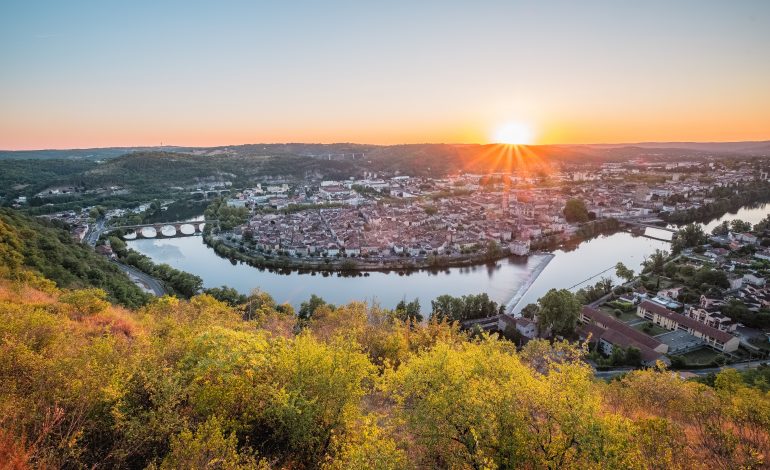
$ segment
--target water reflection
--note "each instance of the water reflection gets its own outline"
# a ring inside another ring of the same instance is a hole
[[[200,276],[206,287],[228,285],[245,294],[257,287],[273,295],[278,302],[289,302],[296,307],[314,293],[333,303],[342,303],[354,300],[376,301],[385,307],[393,307],[399,300],[419,298],[424,312],[430,309],[430,301],[443,294],[461,295],[485,292],[495,301],[503,303],[508,301],[542,260],[542,256],[516,257],[476,266],[434,269],[409,272],[391,271],[342,274],[305,270],[301,271],[250,266],[244,263],[221,258],[203,244],[201,236],[185,238],[130,240],[129,246],[151,257],[154,261],[167,264]],[[518,309],[538,299],[550,288],[567,288],[605,270],[620,261],[636,272],[640,270],[642,261],[656,249],[668,250],[671,232],[649,228],[644,231],[649,237],[636,236],[623,232],[598,237],[582,243],[574,242],[554,252],[554,257],[523,297]],[[763,204],[752,208],[748,207],[703,224],[708,233],[724,220],[741,219],[755,224],[768,215],[770,206]],[[602,276],[614,277],[614,270],[610,270]]]
[[[710,234],[713,229],[724,221],[729,221],[738,219],[749,222],[753,225],[759,222],[770,214],[770,205],[766,204],[759,204],[755,206],[747,206],[742,208],[735,212],[727,213],[720,217],[703,224],[704,230]]]
[[[460,295],[486,293],[496,302],[506,303],[544,258],[537,254],[527,257],[513,257],[476,266],[433,269],[407,272],[403,271],[352,273],[336,273],[252,267],[244,263],[221,258],[204,245],[201,237],[167,239],[149,239],[129,241],[129,246],[149,256],[154,260],[200,276],[206,287],[231,286],[243,293],[259,288],[269,293],[279,302],[289,302],[296,307],[314,293],[333,303],[343,303],[353,300],[377,300],[382,306],[391,308],[402,299],[419,298],[424,311],[430,310],[430,301],[443,294]],[[622,233],[603,235],[593,240],[555,251],[555,257],[525,294],[520,306],[536,300],[551,287],[568,287],[621,261],[634,270],[638,270],[644,257],[652,253],[657,248],[668,249],[668,242]]]

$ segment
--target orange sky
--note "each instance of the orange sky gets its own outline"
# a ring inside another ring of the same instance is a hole
[[[515,121],[532,128],[536,144],[609,142],[770,140],[770,2],[651,1],[630,3],[605,0],[486,1],[482,2],[439,1],[370,3],[337,1],[293,4],[234,1],[226,5],[139,1],[122,4],[98,2],[88,6],[50,1],[45,7],[12,0],[0,6],[0,149],[69,148],[166,145],[203,146],[266,142],[352,142],[386,144],[434,142],[488,143],[501,123]]]

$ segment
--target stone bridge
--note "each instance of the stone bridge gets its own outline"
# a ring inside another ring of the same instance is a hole
[[[147,224],[129,225],[110,227],[104,231],[106,232],[120,230],[129,232],[121,238],[125,239],[156,238],[168,238],[192,236],[197,235],[202,233],[204,228],[207,223],[215,223],[219,221],[215,220],[206,220],[208,221],[163,222]]]
[[[208,190],[197,190],[189,192],[191,195],[200,199],[205,199],[214,198],[220,196],[227,196],[231,194],[231,189],[210,189]]]
[[[634,227],[643,228],[651,228],[666,231],[674,233],[678,230],[667,227],[658,225],[655,224],[662,223],[666,223],[660,219],[618,219],[619,223]]]

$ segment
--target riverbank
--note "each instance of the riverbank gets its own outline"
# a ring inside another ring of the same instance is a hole
[[[489,250],[458,256],[426,255],[382,258],[372,261],[359,256],[355,257],[338,256],[301,258],[283,255],[257,254],[245,247],[243,243],[237,244],[225,236],[213,234],[208,224],[203,235],[203,242],[219,255],[230,260],[243,262],[253,267],[288,271],[327,272],[353,275],[357,273],[376,272],[410,272],[424,270],[437,271],[451,268],[479,266],[491,264],[513,256],[507,248],[496,247],[494,251]],[[583,224],[571,235],[564,233],[546,236],[532,242],[533,252],[546,252],[557,249],[574,249],[583,242],[601,235],[610,235],[620,230],[620,223],[614,219],[601,219]],[[530,255],[520,255],[525,258]]]
[[[356,273],[379,272],[411,272],[424,270],[437,271],[451,268],[481,266],[494,263],[513,256],[507,249],[500,249],[499,253],[494,255],[469,255],[461,257],[427,256],[397,258],[390,260],[369,261],[365,258],[357,257],[336,257],[298,258],[287,256],[280,256],[270,257],[262,255],[253,255],[244,251],[242,247],[236,246],[221,238],[216,238],[209,233],[203,236],[204,243],[219,255],[232,261],[240,261],[256,268],[296,271],[337,273],[345,275],[356,275]]]
[[[715,201],[697,208],[660,215],[667,223],[680,226],[690,223],[698,223],[706,225],[712,220],[721,218],[730,213],[734,213],[745,208],[759,207],[770,202],[770,181],[752,181],[736,187],[724,188],[715,188],[708,196],[716,199]]]
[[[555,256],[553,253],[541,253],[545,257],[530,274],[524,284],[522,284],[511,299],[507,303],[505,307],[505,312],[508,314],[512,314],[514,310],[531,287],[532,285]]]
[[[418,298],[422,306],[429,308],[431,301],[444,293],[456,296],[485,293],[498,304],[505,305],[515,295],[521,284],[525,283],[542,259],[538,256],[523,257],[513,256],[491,263],[441,269],[336,272],[256,267],[219,255],[211,248],[203,243],[202,236],[165,239],[145,239],[128,242],[131,248],[150,257],[158,264],[167,264],[177,269],[198,275],[204,280],[204,288],[230,286],[247,295],[255,288],[268,292],[280,303],[289,302],[297,308],[313,294],[321,296],[330,303],[340,304],[355,300],[374,302],[391,309],[404,298],[408,301]],[[568,287],[621,260],[629,269],[639,270],[643,259],[659,248],[666,249],[667,243],[632,235],[624,231],[609,235],[603,235],[584,242],[577,248],[572,247],[554,250],[555,257],[533,283],[517,308],[537,300],[551,288]]]

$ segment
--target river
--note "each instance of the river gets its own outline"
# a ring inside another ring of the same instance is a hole
[[[753,225],[759,222],[767,216],[770,212],[770,204],[760,204],[755,207],[744,207],[735,212],[727,213],[720,217],[703,224],[704,230],[708,233],[724,221],[729,221],[737,219],[749,222]]]
[[[515,295],[520,298],[514,312],[535,301],[551,288],[576,288],[593,283],[606,276],[616,280],[612,267],[619,261],[638,273],[644,259],[657,249],[668,250],[670,242],[621,232],[610,235],[604,235],[581,243],[575,247],[555,250],[549,262],[545,264],[545,255],[535,254],[525,258],[513,257],[487,265],[447,269],[436,272],[419,271],[408,274],[371,272],[368,276],[346,277],[334,274],[281,274],[230,261],[220,257],[204,244],[201,237],[132,240],[127,242],[130,247],[150,257],[157,263],[166,263],[176,268],[198,275],[203,279],[205,287],[230,286],[245,294],[258,287],[270,294],[280,303],[288,302],[297,307],[313,293],[336,305],[356,300],[374,301],[387,308],[392,308],[401,300],[419,298],[423,312],[430,311],[430,301],[443,294],[458,295],[485,293],[499,303],[508,303]],[[723,221],[738,218],[756,223],[768,214],[768,205],[755,208],[744,208],[703,225],[708,231]],[[649,228],[645,233],[657,238],[670,238],[671,233]]]

